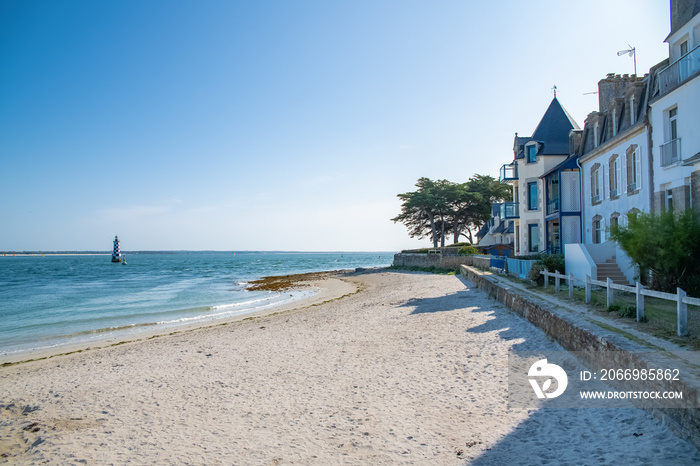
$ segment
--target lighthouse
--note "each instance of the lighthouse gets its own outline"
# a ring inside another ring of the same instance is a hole
[[[122,261],[121,260],[120,245],[118,236],[115,236],[113,247],[112,260],[112,262],[118,263]]]

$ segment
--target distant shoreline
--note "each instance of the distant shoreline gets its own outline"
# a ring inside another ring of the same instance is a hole
[[[390,254],[392,255],[400,251],[314,251],[258,250],[131,250],[122,250],[121,254],[169,254],[192,253],[216,253],[247,254]],[[113,251],[108,251],[0,251],[0,256],[22,256],[49,255],[53,256],[60,255],[111,255]]]

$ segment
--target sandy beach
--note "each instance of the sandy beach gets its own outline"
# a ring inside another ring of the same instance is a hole
[[[511,410],[507,406],[507,356],[509,349],[554,351],[562,349],[535,327],[516,316],[461,277],[407,272],[374,271],[333,276],[311,284],[324,290],[312,299],[259,315],[162,336],[0,368],[0,461],[15,464],[275,464],[699,464],[700,452],[643,411],[635,408]]]

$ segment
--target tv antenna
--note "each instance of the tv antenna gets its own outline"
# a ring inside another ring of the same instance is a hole
[[[634,59],[634,72],[635,76],[637,74],[636,61],[636,48],[628,44],[629,49],[617,52],[617,56],[622,56],[626,54]]]

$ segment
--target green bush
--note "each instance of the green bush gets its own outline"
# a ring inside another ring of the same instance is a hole
[[[693,296],[700,295],[700,242],[700,220],[695,212],[689,209],[679,213],[667,211],[658,215],[646,213],[628,215],[628,223],[627,227],[616,225],[611,226],[611,236],[640,268],[643,271],[652,270],[652,289],[674,293],[678,286]]]
[[[543,255],[538,258],[538,263],[542,265],[550,272],[558,271],[559,273],[564,274],[565,272],[565,262],[564,255],[558,254],[554,254],[552,255]]]
[[[459,255],[474,255],[478,253],[477,249],[473,246],[469,245],[466,245],[459,248]]]
[[[607,311],[610,312],[616,312],[620,313],[622,309],[621,305],[617,304],[611,304],[611,305],[607,307]]]
[[[622,317],[632,318],[636,318],[637,312],[636,306],[632,305],[625,305],[627,306],[622,306],[620,312],[619,310],[619,315]]]
[[[545,267],[540,263],[536,263],[532,265],[532,266],[528,274],[527,278],[535,282],[539,285],[544,285],[544,276],[540,272],[544,271]]]

